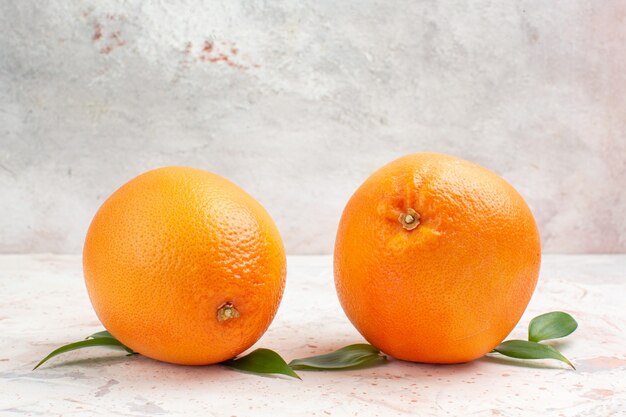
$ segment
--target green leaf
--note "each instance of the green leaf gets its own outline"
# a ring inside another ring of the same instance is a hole
[[[111,338],[116,340],[114,336],[108,331],[106,330],[103,331],[97,332],[87,337],[86,339]],[[139,353],[129,348],[125,347],[124,348],[128,353],[127,357],[128,356],[134,355]]]
[[[109,331],[105,330],[103,331],[97,332],[87,337],[86,339],[106,338],[114,338]]]
[[[563,362],[575,369],[572,363],[559,352],[551,346],[531,341],[521,340],[510,340],[503,342],[494,349],[494,351],[506,356],[521,359],[555,359]]]
[[[386,357],[380,353],[378,349],[371,345],[367,344],[353,344],[329,353],[310,357],[292,360],[289,364],[290,367],[297,370],[339,370],[358,369],[378,365],[386,362]]]
[[[223,362],[220,364],[239,370],[259,374],[280,374],[299,379],[301,379],[298,374],[294,372],[279,354],[269,349],[259,348],[245,356]]]
[[[38,363],[33,369],[34,370],[50,359],[56,356],[70,351],[88,347],[99,346],[109,346],[123,349],[130,353],[134,353],[131,349],[125,346],[116,339],[112,337],[98,337],[89,339],[65,345],[53,351]]]
[[[578,325],[575,319],[567,313],[558,311],[546,313],[532,319],[529,325],[528,341],[538,342],[544,340],[560,338],[567,336],[576,330]]]

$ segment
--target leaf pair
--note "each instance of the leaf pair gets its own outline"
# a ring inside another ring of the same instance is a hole
[[[305,358],[295,359],[288,363],[277,353],[268,349],[258,349],[243,357],[224,362],[221,364],[242,371],[257,373],[281,374],[301,379],[294,370],[314,371],[329,370],[347,370],[360,369],[384,363],[386,358],[378,349],[368,344],[353,344],[329,353]]]
[[[556,311],[543,314],[532,319],[529,325],[528,340],[510,340],[503,342],[492,351],[507,356],[520,359],[555,359],[565,363],[575,369],[574,365],[556,349],[551,346],[540,343],[541,341],[560,338],[567,336],[575,331],[578,325],[574,318],[570,315],[563,312]]]

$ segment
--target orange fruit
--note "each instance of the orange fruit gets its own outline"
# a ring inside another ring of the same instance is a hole
[[[216,363],[234,357],[254,344],[269,326],[280,303],[285,283],[286,259],[280,235],[270,216],[257,201],[236,185],[222,177],[199,169],[180,167],[166,167],[147,172],[133,179],[114,192],[100,207],[89,228],[83,250],[84,275],[90,299],[101,322],[122,343],[145,356],[172,363],[195,365]]]
[[[455,363],[473,360],[489,352],[507,336],[523,314],[536,285],[540,264],[540,241],[537,226],[529,207],[513,187],[493,172],[456,157],[430,153],[416,153],[392,162],[377,171],[358,188],[345,207],[338,230],[334,256],[335,284],[341,304],[351,322],[370,343],[398,359],[431,363]]]

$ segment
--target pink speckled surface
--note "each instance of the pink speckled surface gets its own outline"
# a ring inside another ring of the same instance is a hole
[[[117,351],[95,349],[72,352],[53,360],[33,373],[31,369],[38,360],[58,345],[79,339],[101,328],[89,304],[82,280],[79,257],[44,255],[0,255],[0,415],[127,416],[181,415],[192,416],[255,416],[278,415],[309,416],[398,416],[409,415],[432,416],[622,416],[626,407],[626,347],[624,296],[626,292],[626,255],[545,256],[538,288],[525,315],[510,337],[524,338],[529,319],[548,310],[562,309],[573,314],[581,325],[573,335],[556,344],[577,367],[575,372],[558,363],[539,361],[526,366],[502,357],[485,358],[462,365],[436,366],[393,361],[383,367],[339,373],[302,372],[303,381],[261,377],[240,373],[221,367],[183,367],[156,362],[139,356],[129,358]],[[290,257],[287,290],[276,320],[257,345],[277,350],[287,359],[325,352],[362,339],[348,322],[340,308],[335,295],[330,257]]]

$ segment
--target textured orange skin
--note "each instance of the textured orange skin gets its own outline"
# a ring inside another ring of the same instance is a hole
[[[366,180],[350,199],[341,219],[336,241],[334,268],[336,288],[342,306],[351,322],[370,343],[398,359],[431,363],[456,363],[470,361],[488,353],[508,335],[523,314],[535,288],[539,272],[541,254],[538,230],[530,209],[513,187],[494,173],[464,160],[440,154],[419,153],[403,157],[383,167]],[[398,217],[411,207],[421,216],[419,227],[405,231]]]
[[[269,215],[259,203],[239,187],[222,177],[202,170],[182,167],[166,167],[147,172],[126,183],[106,200],[93,219],[87,235],[83,252],[84,277],[93,307],[104,326],[124,344],[143,355],[159,360],[178,364],[199,365],[216,363],[236,356],[256,342],[269,326],[279,305],[285,284],[286,260],[283,246],[278,230]],[[240,313],[240,317],[219,322],[216,311],[226,302],[231,302]]]

